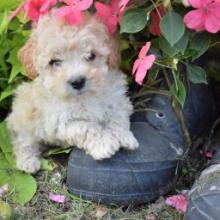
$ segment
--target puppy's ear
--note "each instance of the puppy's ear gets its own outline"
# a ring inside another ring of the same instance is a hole
[[[119,45],[118,41],[119,42],[116,37],[110,36],[110,39],[108,43],[109,43],[110,50],[110,54],[108,58],[108,65],[112,68],[118,68],[120,63],[121,58],[120,53],[120,49]]]
[[[38,75],[34,65],[34,61],[35,47],[35,40],[33,36],[31,36],[24,46],[19,50],[18,55],[19,60],[23,63],[27,77],[32,78],[30,79],[35,79]]]

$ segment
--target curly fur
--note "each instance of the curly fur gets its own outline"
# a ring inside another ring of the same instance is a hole
[[[36,78],[31,82],[26,82],[18,86],[12,108],[12,112],[7,119],[8,126],[11,131],[14,147],[14,151],[18,168],[27,172],[35,172],[40,169],[40,160],[43,143],[52,145],[65,146],[76,146],[83,149],[94,158],[98,160],[111,157],[120,147],[130,149],[134,149],[138,147],[138,143],[130,131],[130,125],[129,118],[132,112],[132,106],[126,94],[127,85],[125,76],[118,70],[117,63],[119,59],[119,54],[116,41],[108,34],[105,26],[92,16],[88,16],[80,26],[73,27],[66,25],[50,15],[46,15],[41,18],[36,26],[33,30],[30,38],[21,50],[19,56],[25,67],[28,75],[32,78]],[[72,88],[68,82],[82,76],[86,78],[86,83],[84,88],[79,91]],[[63,62],[58,66],[49,66],[50,59],[59,59]],[[96,54],[96,58],[93,62],[86,59],[92,51]]]

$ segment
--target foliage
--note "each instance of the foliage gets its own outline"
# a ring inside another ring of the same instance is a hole
[[[21,16],[16,18],[10,23],[8,20],[9,11],[17,7],[21,0],[10,0],[12,1],[1,0],[0,5],[0,43],[1,47],[0,52],[0,108],[3,108],[7,110],[10,106],[11,102],[10,98],[14,91],[14,89],[24,78],[24,71],[22,66],[17,57],[17,53],[26,40],[28,35],[29,31],[25,30],[24,24],[24,20]]]
[[[121,67],[126,73],[131,73],[132,66],[141,48],[148,41],[152,41],[151,52],[157,56],[157,59],[145,82],[149,80],[156,80],[159,75],[157,74],[152,78],[152,71],[160,72],[162,69],[172,73],[173,77],[172,84],[170,87],[171,94],[183,105],[186,93],[184,84],[181,81],[181,75],[180,66],[184,65],[187,70],[187,77],[194,83],[207,83],[205,71],[196,65],[192,63],[207,51],[211,45],[215,45],[219,43],[215,35],[204,32],[198,32],[190,30],[184,25],[188,25],[183,19],[191,8],[186,8],[183,4],[181,0],[167,1],[158,0],[141,2],[133,0],[127,1],[123,0],[119,1],[121,9],[115,6],[114,0],[110,5],[108,0],[106,6],[98,1],[93,2],[100,18],[113,31],[116,29],[114,25],[120,22],[120,31],[122,59]],[[23,0],[17,0],[9,1],[3,0],[0,4],[0,42],[1,46],[0,55],[0,86],[1,90],[0,97],[0,108],[4,108],[8,109],[10,105],[10,98],[14,91],[14,89],[25,77],[24,69],[17,58],[17,53],[19,49],[24,43],[29,35],[28,24],[28,19],[24,18],[23,14],[20,14],[10,22],[7,19],[12,9],[16,8]],[[30,19],[36,21],[41,15],[43,7],[46,13],[59,1],[53,0],[50,4],[46,1],[37,5],[33,2],[23,7]],[[75,15],[74,13],[81,8],[80,2],[75,4],[79,4],[76,8],[72,8],[72,15],[69,11],[68,17],[74,18],[79,11]],[[92,0],[85,0],[84,10],[91,6]],[[160,34],[155,34],[150,28],[157,28]],[[65,9],[73,7],[69,1]],[[108,15],[104,15],[100,10],[105,10]],[[184,1],[185,4],[190,3],[190,1]],[[105,18],[109,15],[109,21]],[[77,25],[73,21],[71,25]],[[58,8],[57,15],[60,17]],[[82,19],[76,18],[77,22]],[[113,14],[118,14],[119,18]],[[127,2],[129,3],[125,9]],[[163,8],[163,13],[160,12]],[[21,7],[19,12],[23,9]],[[36,13],[33,14],[34,9]],[[38,11],[37,7],[41,10]]]
[[[15,161],[12,152],[12,145],[10,141],[10,136],[5,123],[1,123],[0,126],[0,171],[1,169],[0,176],[0,186],[5,185],[3,184],[8,184],[9,188],[8,197],[20,204],[24,204],[28,202],[32,198],[36,191],[37,187],[37,185],[35,179],[29,174],[24,173],[17,170],[15,165]]]

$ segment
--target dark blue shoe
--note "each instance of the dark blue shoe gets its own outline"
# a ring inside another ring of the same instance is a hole
[[[100,161],[96,161],[79,149],[74,149],[70,156],[68,165],[67,182],[69,189],[73,194],[88,200],[110,204],[115,204],[122,205],[146,203],[155,200],[161,195],[163,195],[169,191],[175,181],[175,174],[178,162],[187,148],[184,136],[179,122],[172,108],[171,103],[168,97],[160,95],[155,95],[148,107],[158,110],[158,112],[138,112],[133,114],[131,118],[131,129],[139,142],[140,146],[138,150],[132,151],[120,150],[113,158]],[[203,85],[189,85],[187,97],[183,112],[185,118],[185,122],[192,140],[194,140],[205,133],[209,129],[215,118],[215,107],[211,92],[207,86]]]
[[[185,217],[186,220],[216,220],[220,219],[220,206],[219,208],[220,200],[220,145],[218,145],[217,150],[214,156],[211,161],[211,164],[203,171],[198,179],[193,186],[189,194],[190,200],[189,199],[189,204]]]

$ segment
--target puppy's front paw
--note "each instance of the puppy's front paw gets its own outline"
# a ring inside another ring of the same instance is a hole
[[[138,148],[139,146],[139,144],[137,140],[134,136],[132,132],[128,131],[124,131],[126,132],[122,132],[120,136],[120,143],[122,147],[130,150],[134,150]]]
[[[29,173],[35,173],[39,170],[41,166],[41,162],[39,158],[37,157],[30,157],[30,158],[23,160],[17,160],[17,164],[16,164],[18,169]]]
[[[100,160],[104,159],[109,158],[115,154],[117,150],[121,147],[120,146],[116,139],[110,135],[105,135],[99,139],[94,139],[90,142],[88,147],[87,148],[87,153],[91,155],[95,160]]]

